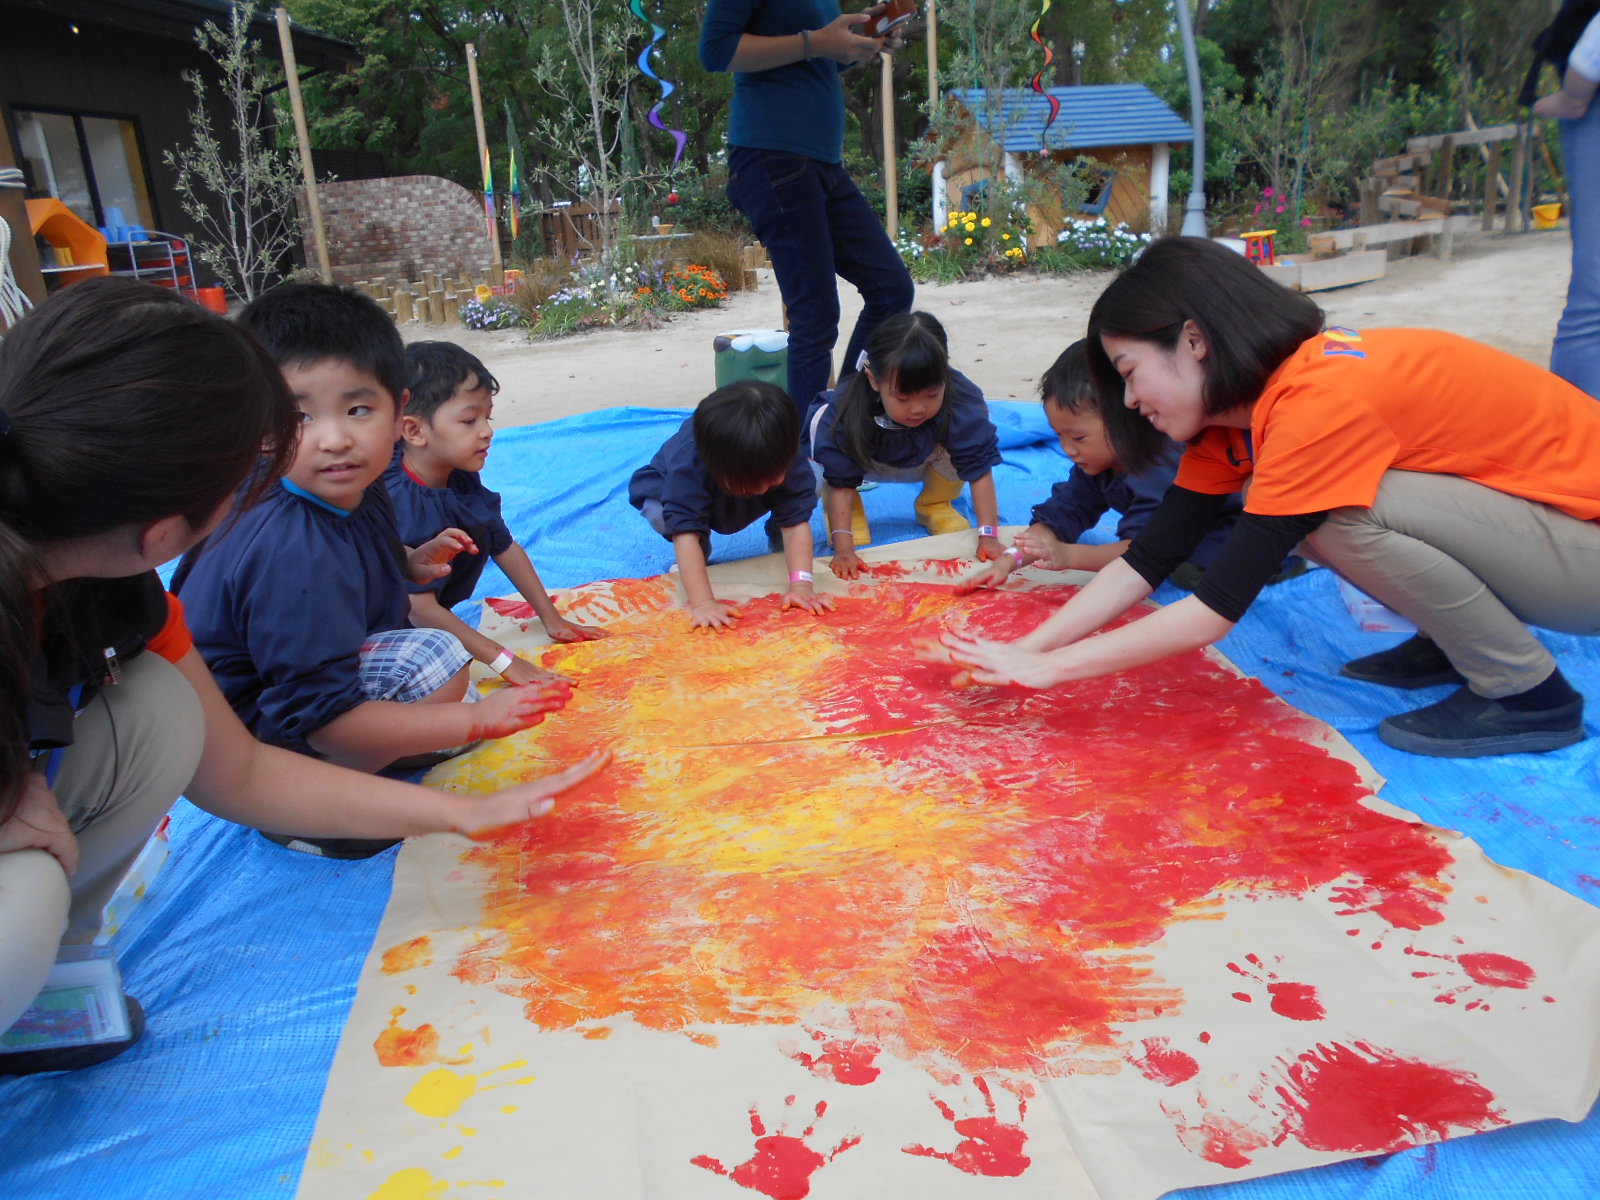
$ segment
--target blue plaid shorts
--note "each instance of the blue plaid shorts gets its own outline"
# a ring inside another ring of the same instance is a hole
[[[472,660],[455,634],[435,629],[409,628],[389,631],[375,635],[362,645],[359,652],[359,683],[367,700],[415,702],[435,693]],[[469,695],[476,691],[469,686]]]

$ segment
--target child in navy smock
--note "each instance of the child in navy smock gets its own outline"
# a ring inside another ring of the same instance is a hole
[[[1067,347],[1040,379],[1040,391],[1046,418],[1073,467],[1067,479],[1053,485],[1049,498],[1033,507],[1029,526],[1001,556],[965,581],[967,586],[991,586],[1006,578],[1018,565],[1036,564],[1046,569],[1096,571],[1120,556],[1134,536],[1144,528],[1174,479],[1183,449],[1149,426],[1138,426],[1123,435],[1148,438],[1151,465],[1135,473],[1123,470],[1103,416],[1106,402],[1090,369],[1086,341],[1080,340]],[[1214,526],[1172,580],[1186,574],[1190,590],[1224,541],[1242,505],[1235,495],[1223,507]],[[1116,541],[1097,544],[1078,541],[1108,510],[1120,513]],[[1120,394],[1109,402],[1120,403]]]
[[[184,602],[196,645],[235,711],[261,740],[369,771],[528,727],[566,701],[566,687],[508,688],[473,706],[455,703],[468,692],[468,654],[452,634],[409,628],[405,578],[434,578],[453,554],[471,545],[465,533],[453,528],[410,552],[399,539],[389,495],[378,481],[393,453],[404,389],[404,348],[392,321],[371,299],[349,289],[317,284],[280,286],[247,306],[239,321],[261,339],[278,362],[303,418],[294,462],[266,501],[238,515],[183,559],[173,581]],[[283,845],[346,857],[359,856],[349,847],[319,846],[316,840],[284,838]]]
[[[997,436],[979,386],[950,366],[945,331],[930,314],[913,311],[884,320],[869,339],[865,362],[837,389],[819,394],[810,407],[805,428],[825,506],[834,575],[850,579],[862,570],[855,548],[872,541],[858,489],[864,481],[922,481],[923,487],[914,507],[918,520],[934,535],[972,527],[951,505],[968,482],[979,524],[978,558],[991,560],[1003,549],[997,537],[998,505],[991,469],[1001,462]]]
[[[730,626],[740,610],[714,596],[707,570],[711,532],[734,533],[765,517],[769,547],[782,546],[790,584],[781,605],[819,614],[832,608],[832,601],[814,593],[811,518],[817,503],[812,471],[799,447],[799,413],[785,391],[769,383],[742,380],[715,390],[629,481],[629,499],[656,532],[671,541],[695,628]]]
[[[401,423],[401,438],[383,480],[393,502],[401,538],[408,544],[419,544],[452,527],[464,531],[474,546],[451,560],[447,574],[436,580],[410,584],[410,619],[415,626],[452,632],[472,656],[515,685],[563,678],[515,656],[453,614],[452,607],[471,598],[488,559],[493,559],[536,613],[552,642],[566,643],[607,637],[605,630],[568,621],[557,610],[524,548],[516,541],[501,515],[501,497],[483,484],[480,475],[492,441],[493,400],[500,384],[476,357],[455,343],[424,341],[406,347],[409,393]]]

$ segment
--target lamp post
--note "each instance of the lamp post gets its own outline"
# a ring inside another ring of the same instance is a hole
[[[1181,37],[1190,94],[1191,122],[1194,133],[1192,160],[1193,176],[1181,230],[1182,236],[1207,237],[1203,184],[1205,169],[1205,150],[1203,97],[1195,42],[1189,9],[1189,0],[1176,0],[1177,18]]]

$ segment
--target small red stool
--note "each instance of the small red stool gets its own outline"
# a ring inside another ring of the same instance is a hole
[[[1246,247],[1245,254],[1247,259],[1259,266],[1274,265],[1276,261],[1275,246],[1275,229],[1240,233],[1241,238],[1245,241]]]

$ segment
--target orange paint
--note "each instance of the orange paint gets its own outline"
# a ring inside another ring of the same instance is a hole
[[[381,969],[385,974],[392,975],[432,964],[430,938],[425,935],[386,949],[382,956]]]
[[[374,1048],[379,1064],[386,1067],[423,1065],[443,1061],[438,1058],[439,1034],[432,1024],[423,1023],[414,1029],[400,1027],[398,1019],[406,1010],[396,1007],[386,1028],[379,1034],[374,1043]]]
[[[474,756],[478,786],[544,772],[606,743],[617,748],[612,767],[564,796],[554,817],[511,830],[465,853],[486,874],[485,937],[453,963],[456,978],[519,998],[529,1021],[546,1030],[587,1030],[619,1019],[700,1039],[716,1026],[850,1024],[829,1034],[929,1068],[943,1060],[971,1073],[1051,1074],[1126,1070],[1127,1026],[1182,1006],[1182,994],[1154,973],[1146,952],[1174,923],[1217,916],[1225,896],[1296,897],[1338,889],[1340,910],[1410,930],[1441,921],[1450,852],[1423,827],[1367,809],[1356,769],[1307,739],[1320,726],[1287,710],[1264,689],[1195,653],[1141,670],[1045,692],[948,686],[950,666],[917,658],[908,648],[952,628],[987,637],[1017,637],[1059,606],[1064,588],[958,597],[950,586],[877,584],[870,598],[844,597],[835,613],[799,621],[769,597],[751,602],[735,629],[693,634],[661,581],[610,584],[580,619],[606,614],[611,639],[550,648],[543,662],[583,681],[562,716]],[[1185,1136],[1245,1158],[1254,1147],[1202,1120]]]

